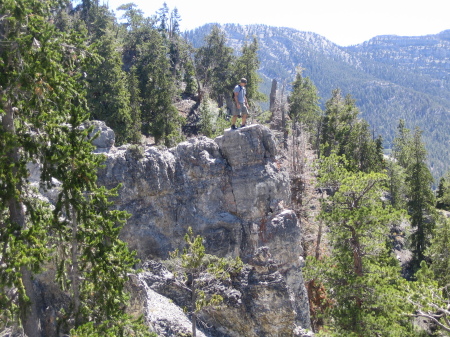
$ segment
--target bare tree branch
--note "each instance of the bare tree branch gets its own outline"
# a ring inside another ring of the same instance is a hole
[[[412,317],[424,317],[429,319],[439,326],[439,327],[448,332],[450,332],[450,328],[439,322],[439,320],[434,317],[434,315],[422,312],[423,311],[418,310],[416,314],[412,315],[409,316]]]

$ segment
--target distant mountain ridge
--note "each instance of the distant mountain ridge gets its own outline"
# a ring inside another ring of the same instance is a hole
[[[389,149],[394,136],[399,119],[404,119],[408,128],[420,127],[429,153],[430,167],[435,178],[440,178],[450,167],[450,99],[450,29],[434,35],[407,37],[390,35],[378,36],[358,45],[347,47],[341,47],[315,33],[299,31],[291,28],[256,25],[243,26],[235,24],[219,25],[227,34],[230,44],[235,50],[239,50],[246,38],[258,37],[260,47],[259,55],[261,62],[260,74],[264,80],[261,90],[267,94],[270,89],[270,82],[274,78],[281,82],[292,83],[298,65],[304,69],[303,74],[311,79],[317,87],[323,103],[330,97],[333,89],[340,88],[344,94],[351,94],[361,111],[361,116],[368,121],[373,128],[375,136],[381,134],[384,140],[384,146]],[[184,34],[197,48],[202,45],[204,36],[208,34],[213,24],[208,24]]]

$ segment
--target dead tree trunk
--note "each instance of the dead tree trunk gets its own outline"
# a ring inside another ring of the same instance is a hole
[[[280,102],[281,102],[282,121],[282,125],[283,139],[284,149],[287,150],[288,148],[288,131],[286,125],[286,104],[284,100],[284,94],[286,86],[287,85],[283,84]]]
[[[274,113],[276,109],[276,97],[277,87],[277,83],[276,79],[273,79],[272,81],[272,85],[270,95],[270,112]]]

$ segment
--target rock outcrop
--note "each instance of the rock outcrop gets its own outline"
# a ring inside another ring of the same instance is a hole
[[[190,226],[196,235],[203,236],[207,253],[225,257],[240,257],[245,264],[241,272],[227,281],[207,280],[210,287],[207,292],[219,293],[225,300],[219,308],[207,308],[199,316],[199,336],[218,337],[305,336],[303,328],[309,328],[309,307],[301,271],[302,266],[301,229],[295,213],[288,208],[290,200],[290,181],[287,173],[278,162],[275,139],[270,130],[258,124],[236,130],[226,130],[224,135],[212,140],[205,137],[193,138],[170,149],[132,145],[114,148],[114,133],[102,122],[94,121],[95,129],[90,136],[95,136],[96,152],[105,156],[105,166],[98,172],[99,183],[111,188],[121,184],[114,206],[132,214],[121,234],[131,249],[136,250],[142,262],[143,273],[131,276],[128,286],[133,296],[128,311],[134,315],[144,314],[149,325],[160,336],[182,336],[191,334],[189,318],[181,308],[189,306],[190,292],[161,263],[169,257],[169,253],[184,246],[184,236]],[[57,336],[56,324],[59,311],[68,305],[66,296],[53,282],[54,271],[51,267],[47,272],[37,276],[35,282],[43,308],[42,319],[46,336]],[[38,164],[30,164],[30,181],[39,189],[40,168]],[[52,203],[56,200],[60,183],[55,182],[55,189],[41,192],[42,198]]]
[[[309,308],[301,272],[302,263],[301,230],[295,213],[285,207],[290,199],[290,188],[289,177],[277,161],[275,138],[269,129],[258,124],[236,130],[226,130],[224,135],[212,140],[205,137],[193,138],[171,149],[159,149],[155,147],[124,146],[103,151],[106,156],[105,168],[99,172],[99,183],[111,187],[122,184],[116,203],[117,207],[132,214],[122,233],[122,237],[143,261],[166,259],[171,251],[184,246],[183,238],[189,226],[193,228],[194,233],[203,236],[207,253],[225,257],[240,257],[246,265],[243,272],[223,294],[227,303],[234,303],[217,310],[206,310],[202,315],[202,320],[211,328],[203,329],[206,335],[217,336],[294,336],[295,327],[309,328]],[[162,283],[150,281],[156,278],[161,279],[155,269],[147,268],[145,277],[140,277],[140,284],[182,306],[183,289],[167,285],[167,280]],[[168,336],[158,319],[159,327],[154,329],[162,335]],[[153,300],[161,302],[153,293]]]

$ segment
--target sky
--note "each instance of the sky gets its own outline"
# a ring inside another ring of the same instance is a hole
[[[180,27],[182,31],[194,29],[208,23],[264,24],[270,26],[295,28],[301,31],[308,31],[320,34],[338,45],[343,46],[358,44],[380,35],[418,36],[438,33],[444,30],[450,29],[450,0],[293,0],[258,1],[254,0],[166,0],[169,9],[177,8],[181,17]],[[165,0],[102,0],[113,10],[123,3],[133,2],[144,12],[145,16],[152,16],[163,4]]]

